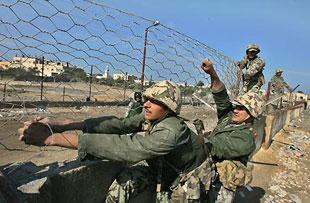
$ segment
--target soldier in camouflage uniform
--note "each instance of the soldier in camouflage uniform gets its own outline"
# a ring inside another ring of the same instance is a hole
[[[248,156],[255,150],[255,144],[253,136],[253,120],[262,113],[264,102],[261,95],[254,92],[249,92],[241,96],[237,97],[233,104],[229,99],[225,87],[217,75],[210,60],[207,59],[202,62],[202,69],[211,76],[211,87],[214,99],[217,105],[217,111],[219,120],[217,126],[207,138],[204,138],[205,146],[206,160],[198,167],[187,173],[181,173],[178,184],[174,188],[172,196],[173,202],[185,203],[192,202],[232,202],[237,187],[248,184],[251,180],[251,168],[246,166],[248,160]]]
[[[241,69],[242,73],[243,86],[240,95],[250,91],[258,92],[263,84],[265,83],[264,75],[263,74],[263,69],[265,65],[265,64],[264,60],[258,56],[257,55],[260,51],[259,47],[255,44],[251,44],[247,46],[246,52],[246,56],[240,61],[235,64]]]
[[[274,76],[272,77],[270,87],[270,98],[271,100],[276,98],[279,97],[284,94],[284,90],[287,89],[290,93],[292,90],[289,85],[285,82],[282,76],[283,71],[279,68],[277,68]],[[279,99],[273,102],[272,104],[274,107],[275,108],[281,108],[282,98],[279,98]]]
[[[125,117],[131,117],[135,115],[139,114],[143,111],[142,94],[141,92],[134,92],[134,99],[130,101],[130,102],[128,106],[128,111],[126,112]]]
[[[246,167],[249,155],[255,150],[255,142],[253,136],[253,120],[261,114],[263,110],[264,101],[261,95],[254,92],[249,92],[236,98],[232,103],[223,84],[220,80],[215,71],[211,62],[207,59],[202,62],[202,68],[211,78],[211,87],[214,99],[217,106],[218,124],[209,136],[205,140],[205,149],[207,153],[211,155],[203,164],[196,169],[185,175],[183,186],[185,189],[193,194],[185,194],[188,196],[198,197],[196,189],[200,182],[206,185],[210,184],[210,180],[206,180],[206,174],[211,174],[207,178],[211,179],[217,177],[212,174],[212,167],[216,166],[219,177],[212,181],[212,185],[209,192],[207,187],[203,188],[208,193],[207,198],[207,202],[232,202],[236,188],[239,186],[249,184],[251,177],[250,169]]]
[[[88,119],[81,122],[63,121],[51,121],[47,118],[38,118],[33,122],[27,122],[18,132],[20,139],[29,144],[42,145],[54,145],[75,148],[77,148],[79,156],[82,160],[90,156],[94,156],[100,159],[107,159],[129,163],[134,165],[125,169],[116,179],[110,187],[106,202],[127,202],[141,193],[149,189],[156,191],[156,198],[154,194],[153,201],[162,202],[170,202],[170,197],[172,184],[178,177],[181,171],[185,173],[191,171],[202,163],[206,158],[203,141],[196,134],[192,132],[184,122],[178,115],[180,111],[181,103],[181,95],[180,90],[175,83],[168,81],[163,81],[155,84],[146,90],[143,95],[145,100],[143,113],[129,118],[119,119],[115,117],[104,117]],[[35,128],[34,124],[49,125],[53,132],[52,135],[48,128],[42,129]],[[63,132],[74,129],[82,130],[77,132]],[[146,160],[147,164],[134,164]],[[129,136],[128,133],[134,133]]]

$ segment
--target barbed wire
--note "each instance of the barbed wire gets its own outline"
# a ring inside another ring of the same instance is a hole
[[[238,88],[237,72],[234,61],[220,52],[197,40],[163,24],[157,25],[153,24],[156,20],[149,19],[92,1],[65,0],[61,1],[53,0],[20,0],[16,1],[1,1],[0,6],[1,17],[0,38],[0,49],[1,71],[11,68],[18,68],[32,70],[37,74],[35,78],[8,77],[1,72],[0,88],[3,93],[1,106],[11,109],[11,115],[0,112],[6,118],[1,120],[4,126],[9,119],[19,122],[37,114],[43,114],[55,117],[61,113],[62,117],[77,119],[83,116],[93,116],[98,115],[102,112],[117,113],[120,117],[127,109],[114,105],[124,104],[133,92],[141,89],[141,76],[144,75],[147,86],[158,80],[172,80],[185,88],[195,89],[197,84],[201,81],[206,85],[211,84],[209,80],[200,68],[201,62],[204,58],[210,58],[214,63],[216,70],[228,89]],[[147,31],[147,37],[144,74],[142,72],[145,37]],[[2,136],[0,145],[7,149],[13,148],[4,143],[6,136]],[[97,107],[95,111],[82,105],[102,105],[101,109]],[[119,73],[119,80],[112,77]],[[59,107],[58,111],[46,110]],[[65,72],[69,68],[73,68],[73,72]],[[16,107],[21,108],[20,112],[15,112]],[[107,76],[104,78],[96,78],[96,76]]]

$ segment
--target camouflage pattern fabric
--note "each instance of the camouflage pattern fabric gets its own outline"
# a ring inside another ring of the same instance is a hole
[[[272,79],[271,78],[270,91],[270,98],[268,99],[272,100],[279,97],[285,93],[285,89],[289,90],[287,91],[292,91],[292,90],[289,86],[284,80],[282,76],[278,75],[274,75]],[[275,109],[280,109],[282,106],[282,98],[276,100],[271,103],[271,106]],[[280,72],[284,72],[282,70],[278,68],[276,71],[276,74]]]
[[[273,94],[283,94],[285,89],[285,88],[290,91],[291,91],[291,89],[288,84],[284,81],[283,77],[281,76],[274,75],[272,79],[271,80],[271,86],[270,93]]]
[[[106,198],[106,203],[126,203],[131,199],[142,193],[142,192],[155,185],[155,178],[151,176],[150,177],[150,172],[148,166],[138,165],[128,168],[127,168],[121,172],[119,176],[114,181],[111,185],[109,189],[108,194]]]
[[[237,97],[233,102],[233,104],[237,105],[241,105],[245,107],[254,118],[258,117],[263,111],[265,102],[262,95],[254,92],[249,92]]]
[[[181,92],[179,88],[175,83],[170,81],[165,80],[157,83],[152,86],[145,91],[143,95],[145,97],[154,99],[164,104],[171,110],[177,114],[181,113],[180,112],[181,106]]]
[[[222,183],[225,188],[230,190],[235,191],[238,186],[242,186],[246,185],[251,182],[252,178],[252,169],[251,167],[247,167],[239,161],[225,160],[219,163],[216,163],[217,171],[219,175],[220,182]]]
[[[242,71],[243,85],[240,95],[250,91],[258,92],[263,84],[265,83],[265,81],[263,73],[263,69],[265,65],[265,63],[263,59],[259,57],[254,58],[256,59],[250,60],[249,60],[246,55],[239,63],[240,64],[239,66]]]
[[[211,203],[232,203],[234,199],[235,196],[235,192],[224,187],[223,186],[221,183],[217,182],[215,182],[210,188],[207,198],[206,202]]]
[[[172,190],[171,200],[174,202],[179,203],[200,202],[202,193],[207,194],[209,190],[210,186],[212,182],[215,178],[215,166],[212,161],[210,156],[200,165],[200,166],[189,172],[185,174],[181,174],[179,182]]]
[[[250,51],[256,51],[257,53],[257,55],[260,51],[260,49],[258,45],[256,44],[250,44],[247,46],[246,53]]]

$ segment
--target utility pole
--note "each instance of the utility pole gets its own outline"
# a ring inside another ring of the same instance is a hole
[[[92,84],[93,70],[93,66],[91,66],[90,80],[89,87],[89,94],[88,101],[92,100],[91,99]]]
[[[43,56],[41,61],[42,63],[41,78],[41,91],[40,98],[42,102],[43,99],[43,87],[44,73],[44,56]]]
[[[147,40],[148,32],[151,27],[154,27],[160,25],[160,22],[158,21],[154,21],[153,24],[145,29],[144,45],[143,59],[142,62],[141,78],[141,92],[143,92],[144,84],[144,74],[145,66],[146,58],[147,44]]]

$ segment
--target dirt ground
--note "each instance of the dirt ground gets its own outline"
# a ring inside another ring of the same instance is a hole
[[[239,202],[255,202],[278,203],[285,203],[294,202],[299,203],[303,202],[305,203],[310,202],[310,179],[309,170],[310,164],[309,160],[310,148],[310,113],[308,110],[301,118],[291,122],[290,126],[287,127],[281,131],[273,138],[273,142],[268,150],[261,149],[252,159],[254,167],[253,174],[253,180],[249,189],[244,189],[237,194]]]

